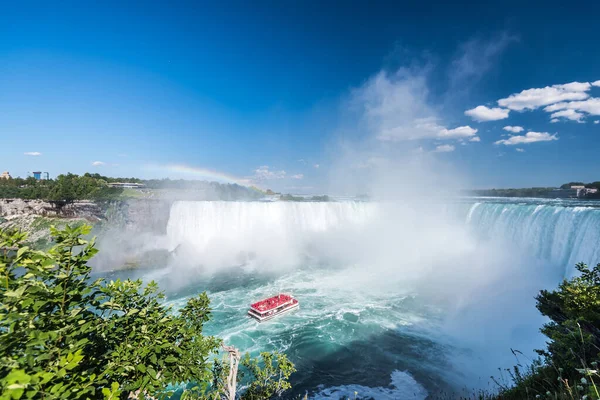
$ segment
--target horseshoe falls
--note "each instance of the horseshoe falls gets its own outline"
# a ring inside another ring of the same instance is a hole
[[[563,278],[573,275],[575,262],[600,263],[600,203],[530,199],[462,198],[443,201],[369,202],[347,201],[317,202],[176,202],[171,205],[165,241],[173,256],[168,265],[148,271],[126,272],[146,280],[154,279],[166,290],[169,305],[182,307],[189,297],[206,290],[212,302],[213,317],[205,332],[221,337],[225,342],[252,354],[275,350],[286,352],[298,370],[292,377],[293,391],[287,395],[335,399],[349,397],[384,399],[423,399],[439,393],[460,393],[461,389],[477,387],[490,388],[489,377],[500,369],[515,364],[510,348],[529,354],[544,344],[538,330],[544,321],[535,308],[534,295],[541,289],[555,287]],[[261,324],[246,317],[248,304],[279,292],[291,292],[300,302],[300,310]]]
[[[527,249],[535,258],[565,267],[565,279],[570,277],[577,271],[572,267],[579,262],[594,264],[600,262],[600,209],[597,202],[573,203],[566,201],[553,201],[527,200],[526,202],[512,203],[504,201],[499,203],[487,202],[476,202],[469,209],[466,221],[482,238],[501,238],[521,249]]]

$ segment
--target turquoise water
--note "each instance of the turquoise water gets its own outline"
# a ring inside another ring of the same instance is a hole
[[[170,248],[179,248],[170,266],[141,274],[145,280],[154,279],[167,291],[167,302],[178,308],[189,296],[207,290],[215,312],[206,332],[221,337],[225,342],[253,354],[266,350],[284,351],[299,369],[293,377],[294,391],[288,396],[309,394],[310,398],[338,398],[359,392],[359,397],[423,399],[430,394],[475,387],[489,387],[489,377],[498,367],[514,365],[510,347],[527,352],[544,344],[537,330],[543,321],[534,309],[533,295],[543,287],[551,287],[574,272],[573,265],[580,260],[590,263],[600,260],[600,210],[597,203],[552,200],[469,198],[438,204],[381,204],[347,201],[331,203],[286,203],[178,202],[172,206],[167,233]],[[249,304],[278,292],[292,293],[300,302],[300,310],[261,324],[245,316]]]

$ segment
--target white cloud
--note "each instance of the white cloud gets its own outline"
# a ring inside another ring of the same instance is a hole
[[[545,141],[549,141],[558,140],[557,134],[552,135],[546,132],[528,132],[522,136],[512,136],[507,139],[500,140],[493,143],[497,145],[501,144],[506,145],[511,145],[524,144]]]
[[[584,114],[578,112],[571,109],[570,109],[560,111],[552,113],[550,118],[555,119],[561,117],[571,120],[579,122],[583,122],[582,119],[584,118]]]
[[[299,159],[296,161],[302,164],[306,164],[306,161],[303,159]]]
[[[319,169],[320,167],[320,165],[318,164],[314,164],[314,168]]]
[[[432,139],[445,139],[458,140],[467,139],[475,136],[478,130],[467,125],[451,128],[446,127],[439,118],[434,107],[430,106],[428,99],[429,92],[425,75],[406,68],[402,68],[393,73],[381,71],[370,79],[363,85],[352,92],[351,107],[357,109],[363,123],[372,136],[383,142],[396,142]],[[504,119],[508,116],[508,110],[501,110]],[[469,60],[463,59],[459,64]]]
[[[24,155],[29,156],[40,156],[43,154],[40,152],[25,152]]]
[[[302,174],[294,174],[296,175],[292,175],[291,178],[293,179],[297,179],[299,180],[304,178],[304,175]]]
[[[591,83],[593,87],[594,86],[600,87],[600,80],[598,80],[596,81]]]
[[[382,141],[403,141],[437,137],[444,127],[438,124],[437,115],[427,102],[428,89],[424,75],[416,75],[405,69],[401,69],[394,73],[380,72],[370,79],[361,87],[353,91],[352,103],[359,108],[362,118],[372,135]]]
[[[600,98],[590,98],[584,101],[577,101],[565,102],[554,104],[544,108],[544,111],[550,112],[554,112],[560,110],[573,110],[581,112],[585,112],[592,115],[600,115]]]
[[[469,116],[475,120],[480,122],[487,121],[491,121],[504,119],[508,118],[510,110],[499,108],[489,108],[485,106],[481,105],[472,109],[465,111],[465,115]]]
[[[95,161],[91,163],[93,167],[94,166],[101,166],[105,165],[105,162],[99,161]]]
[[[519,93],[512,94],[509,97],[498,100],[498,104],[503,107],[516,111],[533,110],[543,106],[565,101],[583,100],[589,97],[588,91],[591,87],[589,83],[572,82],[572,83],[549,86],[542,88],[535,88],[524,90]]]
[[[270,170],[269,166],[259,166],[254,172],[254,176],[250,177],[254,181],[260,181],[278,179],[282,179],[286,177],[286,172],[283,170],[276,171]]]
[[[595,119],[594,124],[599,124],[600,122],[600,120],[596,120]]]
[[[461,126],[456,128],[448,130],[444,128],[438,134],[438,138],[466,138],[474,136],[479,130],[472,128],[469,126]]]
[[[451,145],[440,145],[435,148],[434,152],[452,152],[455,150],[455,146]]]
[[[518,152],[524,152],[526,151],[522,148],[516,148],[515,150]]]
[[[551,119],[550,123],[551,122],[552,123],[556,123],[560,122],[559,119]]]
[[[480,138],[477,136],[474,137],[468,140],[471,142],[480,142]]]
[[[549,112],[553,112],[567,108],[567,104],[569,103],[563,102],[559,102],[561,103],[556,103],[545,107],[544,110],[544,111]]]
[[[502,128],[504,129],[503,130],[514,133],[519,133],[523,131],[524,129],[523,127],[517,126],[506,126]]]
[[[591,89],[591,84],[587,82],[570,82],[572,83],[554,85],[552,86],[559,89],[568,91],[573,92],[585,92]]]

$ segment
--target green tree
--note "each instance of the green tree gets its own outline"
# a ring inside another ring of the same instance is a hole
[[[92,227],[81,226],[76,228],[67,227],[63,230],[51,229],[56,245],[48,252],[33,250],[23,244],[27,235],[14,231],[0,231],[0,395],[0,399],[41,398],[72,398],[77,399],[147,397],[159,398],[169,395],[168,388],[179,383],[190,383],[194,387],[186,392],[186,397],[220,399],[224,395],[220,384],[229,363],[213,361],[222,344],[218,338],[203,335],[203,326],[210,318],[209,299],[204,293],[190,300],[178,314],[162,303],[163,295],[153,281],[144,288],[141,281],[91,281],[88,262],[97,252],[93,240],[84,240]],[[265,399],[279,394],[289,386],[287,379],[294,368],[283,354],[268,354],[263,356],[267,377],[255,361],[247,363],[250,375],[261,379],[259,386],[250,379],[248,385]],[[274,358],[278,361],[275,367],[272,362]]]
[[[544,325],[542,332],[550,339],[547,350],[540,351],[547,361],[568,371],[574,372],[584,365],[588,365],[592,362],[600,360],[600,263],[591,269],[581,262],[575,266],[580,275],[560,284],[558,290],[550,291],[542,290],[537,297],[537,308],[544,315],[550,318],[550,322]]]
[[[503,388],[498,399],[523,399],[536,397],[558,399],[578,399],[585,395],[589,399],[599,399],[598,384],[600,380],[598,369],[600,361],[600,263],[592,268],[582,263],[576,265],[579,275],[569,280],[564,280],[557,289],[552,291],[542,290],[536,298],[538,310],[551,320],[541,328],[542,333],[548,337],[547,349],[537,351],[543,359],[537,360],[524,373],[518,366],[509,371],[515,386]]]

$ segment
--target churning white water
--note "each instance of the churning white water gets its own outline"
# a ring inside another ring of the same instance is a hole
[[[265,350],[284,350],[299,369],[293,378],[294,394],[323,398],[338,398],[358,392],[358,396],[380,398],[424,398],[428,394],[468,385],[486,387],[490,375],[515,363],[509,348],[516,348],[528,353],[544,344],[538,330],[543,321],[535,309],[534,295],[542,288],[553,287],[563,278],[573,273],[573,264],[580,261],[591,263],[600,261],[600,209],[578,204],[520,199],[507,201],[496,199],[452,202],[445,205],[423,202],[405,204],[356,202],[176,202],[172,205],[167,230],[168,247],[176,250],[175,261],[161,272],[145,278],[158,278],[160,286],[175,287],[168,292],[169,302],[178,307],[191,295],[207,290],[215,312],[206,332],[221,336],[225,341],[253,354]],[[302,303],[299,311],[260,325],[244,316],[249,303],[281,291],[292,292]]]
[[[230,266],[240,261],[239,256],[259,257],[267,264],[286,266],[297,263],[306,246],[316,235],[341,229],[358,227],[365,224],[373,218],[376,208],[373,204],[358,202],[241,202],[209,201],[201,202],[179,201],[172,204],[167,230],[168,239],[172,249],[180,245],[190,247],[203,264],[225,266]]]

